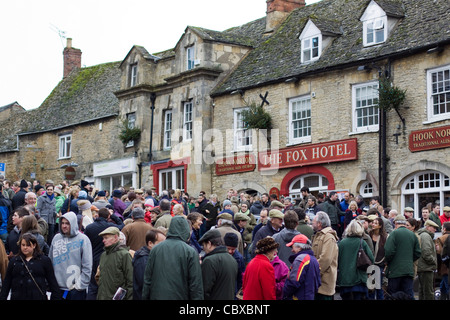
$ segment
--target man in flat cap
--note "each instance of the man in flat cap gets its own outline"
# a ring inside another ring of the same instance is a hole
[[[434,300],[434,272],[437,268],[437,255],[434,240],[434,235],[439,226],[431,220],[427,219],[423,228],[419,229],[418,234],[420,239],[421,253],[417,266],[417,272],[419,280],[419,300]]]
[[[413,288],[414,268],[414,262],[421,257],[421,250],[417,236],[411,231],[406,228],[406,223],[407,221],[403,215],[397,215],[394,220],[395,226],[395,230],[391,232],[385,243],[385,260],[387,265],[386,274],[388,281],[388,286],[387,290],[388,294],[394,297],[401,292],[406,293],[409,299],[413,300],[414,298]]]
[[[133,294],[133,273],[132,258],[129,253],[128,248],[121,244],[119,240],[120,230],[116,227],[109,227],[98,234],[103,237],[103,241],[105,248],[105,252],[101,255],[99,264],[98,291],[97,300],[132,300]]]
[[[227,249],[224,245],[221,234],[218,230],[212,229],[205,233],[199,241],[206,253],[202,260],[201,268],[202,272],[203,286],[204,296],[205,300],[233,300],[236,292],[236,284],[238,273],[238,265],[235,259],[228,253]]]
[[[446,222],[449,222],[450,220],[450,207],[448,206],[444,206],[443,209],[443,214],[439,217],[442,225]]]
[[[405,207],[404,210],[404,214],[403,214],[406,219],[410,218],[414,218],[414,209],[411,207]]]
[[[256,243],[260,240],[268,236],[272,237],[275,234],[281,231],[284,227],[283,223],[284,215],[280,210],[276,209],[271,209],[268,216],[268,220],[265,226],[261,227],[254,236],[252,243],[252,247],[250,251],[251,256],[254,257],[255,255]]]
[[[243,244],[244,252],[243,256],[246,263],[248,263],[251,259],[251,257],[249,253],[249,248],[251,244],[251,234],[246,227],[250,220],[250,217],[240,212],[237,212],[233,217],[235,229],[239,232],[242,238]]]

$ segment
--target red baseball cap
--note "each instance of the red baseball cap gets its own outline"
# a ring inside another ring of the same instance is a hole
[[[308,239],[305,235],[301,234],[299,234],[294,237],[290,243],[286,244],[287,247],[289,247],[293,245],[295,243],[301,243],[306,244],[308,243]]]

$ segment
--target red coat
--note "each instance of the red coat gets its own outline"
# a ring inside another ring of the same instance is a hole
[[[243,278],[243,300],[276,300],[276,285],[274,269],[269,260],[264,254],[257,254],[250,262],[247,266]]]
[[[445,222],[449,222],[450,221],[450,217],[445,216],[445,214],[442,214],[440,217],[441,224],[442,226]]]

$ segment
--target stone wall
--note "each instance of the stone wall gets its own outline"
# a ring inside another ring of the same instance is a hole
[[[120,157],[123,153],[123,144],[118,138],[118,122],[116,118],[103,119],[103,120],[39,134],[33,134],[20,136],[20,152],[16,154],[15,161],[7,166],[8,170],[7,177],[13,179],[24,179],[31,180],[31,173],[35,173],[36,179],[43,181],[50,179],[56,182],[61,182],[64,178],[64,170],[60,166],[72,162],[77,163],[75,180],[78,180],[93,176],[93,163],[113,158]],[[72,158],[59,159],[59,135],[72,133]]]

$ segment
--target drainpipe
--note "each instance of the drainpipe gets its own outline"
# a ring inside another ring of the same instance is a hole
[[[151,93],[150,95],[151,105],[151,119],[150,138],[149,153],[149,157],[150,167],[152,163],[152,148],[153,132],[154,116],[155,102],[156,98],[156,94],[155,93]]]
[[[380,198],[381,204],[386,208],[388,200],[387,193],[387,114],[386,110],[382,109],[380,113],[380,130],[379,139],[380,137],[379,146],[379,170],[380,190],[381,194]],[[385,68],[384,72],[384,76],[390,79],[391,77],[391,61],[389,60]]]

